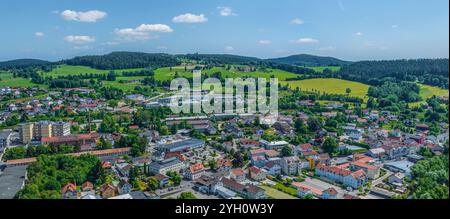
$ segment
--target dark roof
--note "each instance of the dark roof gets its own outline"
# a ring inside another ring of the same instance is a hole
[[[149,199],[149,198],[144,192],[140,191],[134,191],[130,193],[130,196],[134,199]]]

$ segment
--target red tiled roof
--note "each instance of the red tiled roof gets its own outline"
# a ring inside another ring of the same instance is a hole
[[[191,165],[189,168],[190,172],[192,173],[196,173],[201,171],[204,170],[204,165],[201,163],[196,163],[198,164]]]
[[[61,192],[63,194],[67,192],[68,191],[72,191],[70,192],[76,191],[76,185],[72,183],[70,183],[66,184],[66,185],[62,187]]]
[[[347,176],[351,174],[352,174],[352,172],[348,170],[342,169],[335,166],[328,166],[321,164],[319,164],[315,167],[318,169],[326,172],[330,172],[337,175],[343,176]]]
[[[261,172],[262,171],[258,168],[254,166],[250,167],[248,169],[250,173],[252,173],[257,174]]]
[[[300,144],[299,147],[304,151],[310,150],[314,147],[310,144],[308,143],[306,144]]]
[[[314,187],[309,186],[299,182],[295,182],[291,184],[299,189],[299,190],[304,191],[310,191],[315,194],[315,195],[320,196],[322,195],[322,191],[321,190]]]
[[[233,175],[244,175],[244,171],[243,170],[239,168],[234,168],[236,169],[232,169],[231,172]]]
[[[224,166],[228,167],[232,166],[232,164],[231,160],[227,159],[219,159],[217,162],[217,166],[219,167]]]
[[[97,133],[90,133],[88,134],[84,134],[72,135],[56,137],[45,137],[41,139],[41,142],[44,144],[54,143],[58,143],[74,141],[91,140],[95,140],[95,139],[100,137],[101,136]]]

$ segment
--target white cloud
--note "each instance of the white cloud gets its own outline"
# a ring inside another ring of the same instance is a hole
[[[136,41],[154,39],[160,37],[156,34],[159,33],[168,33],[173,32],[173,30],[170,26],[163,24],[141,24],[141,25],[135,28],[133,28],[115,29],[115,33],[121,40],[132,41]]]
[[[232,8],[230,7],[217,7],[217,9],[218,9],[221,16],[237,16],[237,14],[233,12]]]
[[[259,40],[258,43],[262,45],[267,45],[271,44],[271,41],[269,40]]]
[[[42,37],[46,35],[42,32],[35,32],[34,36],[35,35],[37,37]]]
[[[395,24],[390,27],[393,29],[398,29],[399,27],[400,26]]]
[[[95,42],[95,37],[87,36],[78,36],[71,35],[67,36],[63,39],[67,42],[77,44],[85,44]]]
[[[304,21],[302,19],[298,18],[294,18],[290,23],[292,24],[299,25],[304,24]]]
[[[354,35],[359,37],[364,35],[364,33],[360,32],[356,32]]]
[[[197,15],[189,13],[187,13],[185,14],[179,15],[173,18],[172,21],[175,23],[203,23],[209,20],[208,19],[204,14]]]
[[[231,46],[226,46],[225,49],[227,51],[232,51],[235,49]]]
[[[292,40],[291,39],[291,43],[298,44],[309,44],[318,43],[319,41],[315,39],[311,38],[298,38],[300,39]]]
[[[336,47],[334,46],[329,46],[325,47],[321,47],[317,49],[320,51],[335,51],[336,49]]]
[[[136,28],[137,31],[144,32],[157,32],[168,33],[173,32],[173,30],[170,26],[163,24],[142,24]]]
[[[69,21],[88,22],[92,23],[104,18],[107,16],[107,13],[102,11],[97,10],[93,10],[84,12],[79,12],[71,10],[66,10],[60,13],[62,18]]]

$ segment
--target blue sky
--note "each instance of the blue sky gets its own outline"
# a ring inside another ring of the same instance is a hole
[[[263,58],[284,56],[303,53],[328,56],[351,60],[448,57],[449,49],[449,0],[245,0],[66,0],[2,0],[0,11],[0,25],[2,30],[0,36],[0,60],[20,58],[37,58],[49,60],[58,60],[84,54],[102,54],[114,51],[162,52],[175,54],[184,53],[222,53],[252,56]]]

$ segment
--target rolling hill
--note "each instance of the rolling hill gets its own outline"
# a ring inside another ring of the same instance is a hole
[[[0,63],[0,69],[3,69],[13,67],[23,67],[41,65],[45,65],[50,63],[50,62],[42,60],[36,59],[15,59],[17,60],[12,60],[1,62]]]
[[[320,66],[342,66],[346,65],[351,64],[351,62],[342,60],[336,58],[330,57],[326,57],[316,56],[304,54],[299,54],[301,55],[294,55],[286,57],[270,59],[267,59],[268,61],[277,63],[282,64],[294,65],[311,67]]]

